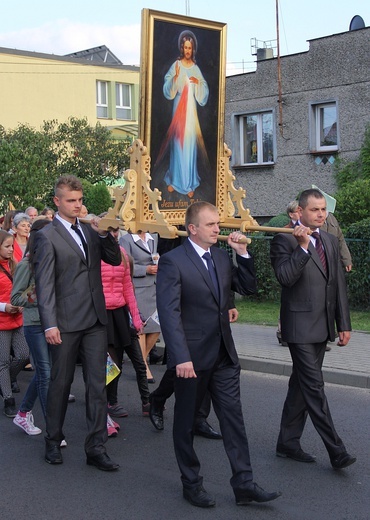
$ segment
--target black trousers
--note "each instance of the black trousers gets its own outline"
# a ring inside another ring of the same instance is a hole
[[[136,331],[130,327],[128,310],[127,306],[112,310],[107,310],[108,320],[108,352],[121,371],[122,369],[124,352],[126,352],[133,365],[136,375],[137,383],[142,403],[145,404],[149,402],[149,391],[146,373],[146,369]],[[121,374],[112,380],[107,387],[107,396],[109,404],[116,404],[118,400],[118,384]]]
[[[173,436],[175,452],[181,475],[183,486],[187,488],[194,488],[201,484],[203,480],[200,474],[200,464],[193,446],[193,429],[196,412],[199,408],[207,389],[210,393],[215,412],[219,420],[225,451],[229,459],[232,475],[230,481],[232,488],[242,488],[244,484],[253,480],[248,443],[243,417],[240,395],[240,365],[233,363],[222,346],[219,357],[214,367],[210,370],[197,372],[197,378],[186,379],[176,377],[174,382],[176,400],[174,414]]]
[[[85,387],[86,391],[85,395],[87,428],[88,432],[85,441],[85,452],[92,456],[107,452],[104,445],[107,440],[106,420],[107,416],[106,375],[107,339],[105,326],[97,323],[92,327],[83,331],[67,333],[61,333],[62,345],[50,345],[52,365],[47,401],[46,422],[46,443],[59,446],[64,437],[63,426],[68,403],[68,397],[73,379],[78,354],[82,362]]]
[[[142,403],[145,404],[149,402],[149,391],[146,372],[146,367],[143,358],[138,338],[136,332],[131,336],[131,343],[123,347],[115,347],[109,346],[108,351],[119,368],[122,369],[123,354],[126,352],[133,365],[136,375],[137,384]],[[107,386],[107,396],[109,404],[113,404],[117,403],[118,395],[118,384],[121,374],[112,380]]]
[[[300,448],[300,440],[308,414],[314,426],[321,437],[331,458],[335,457],[344,452],[345,448],[335,429],[324,389],[324,383],[322,371],[322,366],[325,353],[326,342],[313,344],[300,344],[288,343],[293,363],[293,370],[289,382],[288,392],[283,408],[280,431],[277,445],[295,450]]]
[[[174,386],[176,377],[176,373],[175,369],[167,369],[163,376],[157,389],[152,392],[151,396],[158,406],[164,406],[166,401],[174,392]],[[207,390],[199,408],[196,413],[195,423],[204,422],[208,417],[210,412],[211,404],[211,398],[210,394]]]

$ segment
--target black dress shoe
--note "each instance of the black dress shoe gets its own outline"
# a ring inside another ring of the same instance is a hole
[[[269,493],[264,490],[255,483],[251,482],[250,484],[243,486],[243,488],[235,488],[234,491],[235,496],[237,505],[247,505],[253,501],[262,503],[274,500],[282,495],[280,491]]]
[[[103,471],[114,471],[119,469],[119,464],[113,462],[110,458],[106,453],[102,453],[97,455],[91,456],[87,455],[86,461],[87,465],[91,465],[94,466]]]
[[[347,467],[357,461],[356,457],[352,456],[346,452],[345,452],[334,458],[331,458],[331,464],[334,469],[342,469]]]
[[[153,425],[157,430],[161,431],[164,429],[164,425],[163,412],[164,406],[157,403],[156,402],[150,394],[149,399],[150,406],[149,411],[149,417]]]
[[[280,446],[278,446],[276,450],[276,455],[279,457],[286,458],[290,458],[292,459],[300,462],[311,463],[316,461],[316,457],[313,456],[305,452],[300,448],[296,450],[284,448]]]
[[[49,464],[54,465],[63,463],[63,460],[60,448],[58,445],[48,445],[46,446],[45,457],[45,461]]]
[[[211,427],[206,420],[195,424],[194,431],[194,435],[205,437],[205,438],[217,440],[222,439],[222,435]]]
[[[213,497],[205,491],[204,487],[201,485],[191,489],[183,488],[183,494],[184,498],[194,506],[206,508],[215,506],[216,503]]]

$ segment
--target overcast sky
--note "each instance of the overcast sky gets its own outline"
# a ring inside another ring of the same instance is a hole
[[[47,0],[18,0],[14,2],[2,0],[1,5],[0,30],[0,46],[9,48],[63,55],[105,44],[125,65],[138,65],[140,61],[140,36],[141,10],[145,8],[195,17],[227,24],[227,53],[228,73],[254,70],[255,57],[251,55],[251,37],[261,41],[276,40],[276,0],[261,0],[254,2],[247,0],[129,0],[112,0],[105,2],[94,0],[65,0],[58,2]],[[279,0],[280,49],[282,55],[291,54],[308,50],[307,40],[347,31],[353,15],[361,15],[366,26],[370,26],[370,2],[366,0],[339,0],[333,1],[313,0]]]

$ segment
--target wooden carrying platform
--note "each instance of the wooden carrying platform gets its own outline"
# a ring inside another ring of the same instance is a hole
[[[130,156],[130,168],[124,172],[125,185],[114,189],[115,206],[109,209],[107,214],[100,222],[100,229],[115,228],[119,227],[129,232],[136,233],[140,230],[158,234],[163,238],[173,239],[179,236],[187,236],[186,231],[181,231],[176,227],[184,224],[185,211],[161,211],[158,206],[161,200],[161,193],[157,188],[151,189],[150,184],[151,179],[150,168],[151,161],[146,149],[141,140],[136,139],[129,150]],[[224,144],[224,154],[221,158],[219,164],[217,195],[216,205],[219,211],[220,219],[220,228],[239,230],[244,233],[248,232],[265,231],[291,233],[292,229],[259,226],[243,203],[246,196],[245,190],[241,188],[236,189],[234,185],[235,178],[229,168],[230,149]],[[219,235],[219,240],[227,240],[227,236]],[[246,238],[248,244],[251,240]]]

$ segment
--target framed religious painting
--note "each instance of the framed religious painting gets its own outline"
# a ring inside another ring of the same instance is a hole
[[[157,188],[162,194],[159,208],[171,222],[173,215],[185,214],[188,205],[201,199],[219,205],[219,159],[223,151],[226,50],[226,24],[144,9],[142,13],[141,80],[140,124],[139,135],[151,158],[151,190]]]

